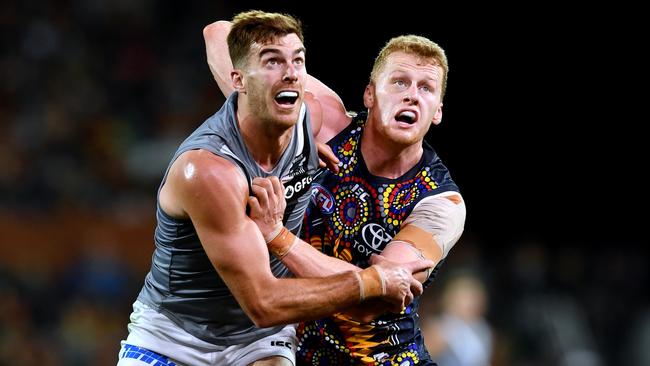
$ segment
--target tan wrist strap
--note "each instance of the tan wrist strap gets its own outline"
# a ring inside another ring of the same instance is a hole
[[[267,243],[267,246],[270,252],[279,259],[281,259],[288,254],[298,241],[296,236],[290,231],[286,227],[282,227],[280,231],[272,240]]]
[[[378,266],[374,265],[370,267],[355,273],[359,282],[360,292],[360,301],[364,301],[366,299],[386,295],[386,282],[382,270]]]

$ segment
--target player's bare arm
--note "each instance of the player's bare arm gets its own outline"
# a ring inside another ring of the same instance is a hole
[[[206,151],[198,150],[184,153],[173,164],[165,186],[171,196],[175,197],[176,208],[191,218],[205,251],[215,268],[246,313],[259,327],[265,327],[323,317],[345,308],[359,303],[364,285],[368,295],[375,297],[383,294],[395,304],[411,300],[410,281],[403,272],[401,278],[391,278],[398,286],[383,288],[384,273],[366,272],[366,277],[360,281],[357,274],[349,271],[323,279],[276,279],[270,270],[268,252],[263,237],[256,225],[245,213],[248,191],[246,179],[232,163]]]
[[[253,180],[253,190],[255,197],[248,198],[251,209],[250,216],[257,224],[264,236],[270,251],[277,257],[295,274],[300,277],[314,277],[327,276],[346,271],[361,271],[361,269],[347,262],[326,255],[317,250],[309,244],[287,232],[279,219],[284,206],[284,191],[282,185],[276,177],[258,178]],[[404,274],[405,269],[408,274],[411,293],[415,296],[419,296],[422,292],[422,285],[418,280],[412,277],[412,273],[423,272],[435,265],[430,261],[417,258],[407,263],[398,263],[382,258],[375,263],[387,277],[387,286],[398,284]],[[384,301],[383,311],[401,311],[403,307],[393,305],[388,307]],[[392,281],[394,275],[396,283]]]
[[[465,204],[460,194],[456,192],[447,192],[442,194],[426,198],[418,204],[404,222],[400,230],[382,252],[382,256],[392,261],[400,263],[409,262],[417,258],[425,258],[431,260],[437,265],[440,260],[446,257],[453,246],[458,240],[463,231],[466,212]],[[430,271],[423,273],[416,274],[416,278],[423,282],[429,277]]]
[[[204,41],[205,39],[207,61],[212,74],[224,96],[228,96],[235,90],[231,80],[230,74],[233,69],[232,62],[230,58],[226,39],[232,25],[230,21],[217,21],[206,26],[203,30]]]

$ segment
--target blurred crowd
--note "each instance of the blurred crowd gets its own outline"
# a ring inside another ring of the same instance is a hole
[[[159,4],[153,1],[85,1],[77,0],[36,2],[30,0],[3,4],[0,17],[0,177],[0,365],[115,365],[120,340],[126,337],[129,312],[150,263],[156,188],[169,158],[185,135],[219,107],[223,100],[211,78],[202,52],[201,30],[207,19],[189,4]],[[650,306],[648,294],[650,273],[644,257],[627,243],[571,243],[558,237],[556,243],[543,243],[534,234],[523,238],[485,239],[470,227],[451,253],[436,282],[425,293],[421,323],[430,349],[442,366],[519,365],[650,365]]]
[[[151,191],[179,141],[179,136],[183,136],[215,110],[220,97],[209,75],[204,57],[194,51],[202,49],[201,20],[181,17],[172,6],[157,6],[151,1],[74,1],[46,2],[25,1],[4,5],[0,17],[0,35],[2,50],[0,57],[0,112],[4,134],[0,138],[0,191],[3,208],[22,211],[52,209],[68,205],[111,208],[124,202],[151,200]]]

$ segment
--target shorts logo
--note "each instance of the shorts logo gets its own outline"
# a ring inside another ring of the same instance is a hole
[[[311,192],[311,199],[314,204],[319,208],[322,213],[331,214],[334,210],[334,200],[332,195],[326,188],[319,184],[314,183]]]
[[[286,347],[290,349],[292,349],[292,347],[291,342],[285,341],[271,341],[271,346],[275,346]]]

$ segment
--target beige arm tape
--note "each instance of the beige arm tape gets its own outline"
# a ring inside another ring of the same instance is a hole
[[[407,224],[401,228],[401,229],[395,236],[392,241],[398,241],[407,243],[420,252],[422,256],[435,262],[438,262],[442,257],[442,250],[431,233],[415,225],[411,225]]]
[[[359,283],[360,299],[360,303],[366,299],[386,295],[386,282],[385,277],[380,267],[374,265],[358,272],[354,272]]]
[[[282,227],[279,233],[272,239],[266,244],[270,252],[279,259],[281,259],[289,253],[297,243],[299,241],[295,235],[285,227]]]
[[[426,198],[419,202],[408,217],[402,222],[403,227],[410,225],[414,225],[431,234],[433,238],[442,251],[442,258],[445,258],[462,234],[466,215],[465,203],[457,192],[446,192],[436,196]]]
[[[406,244],[410,248],[413,250],[417,256],[424,259],[426,258],[438,263],[442,257],[443,253],[441,248],[435,240],[432,234],[414,225],[405,225],[397,234],[389,244],[398,243]],[[428,278],[432,272],[434,267],[426,268],[426,278]]]

